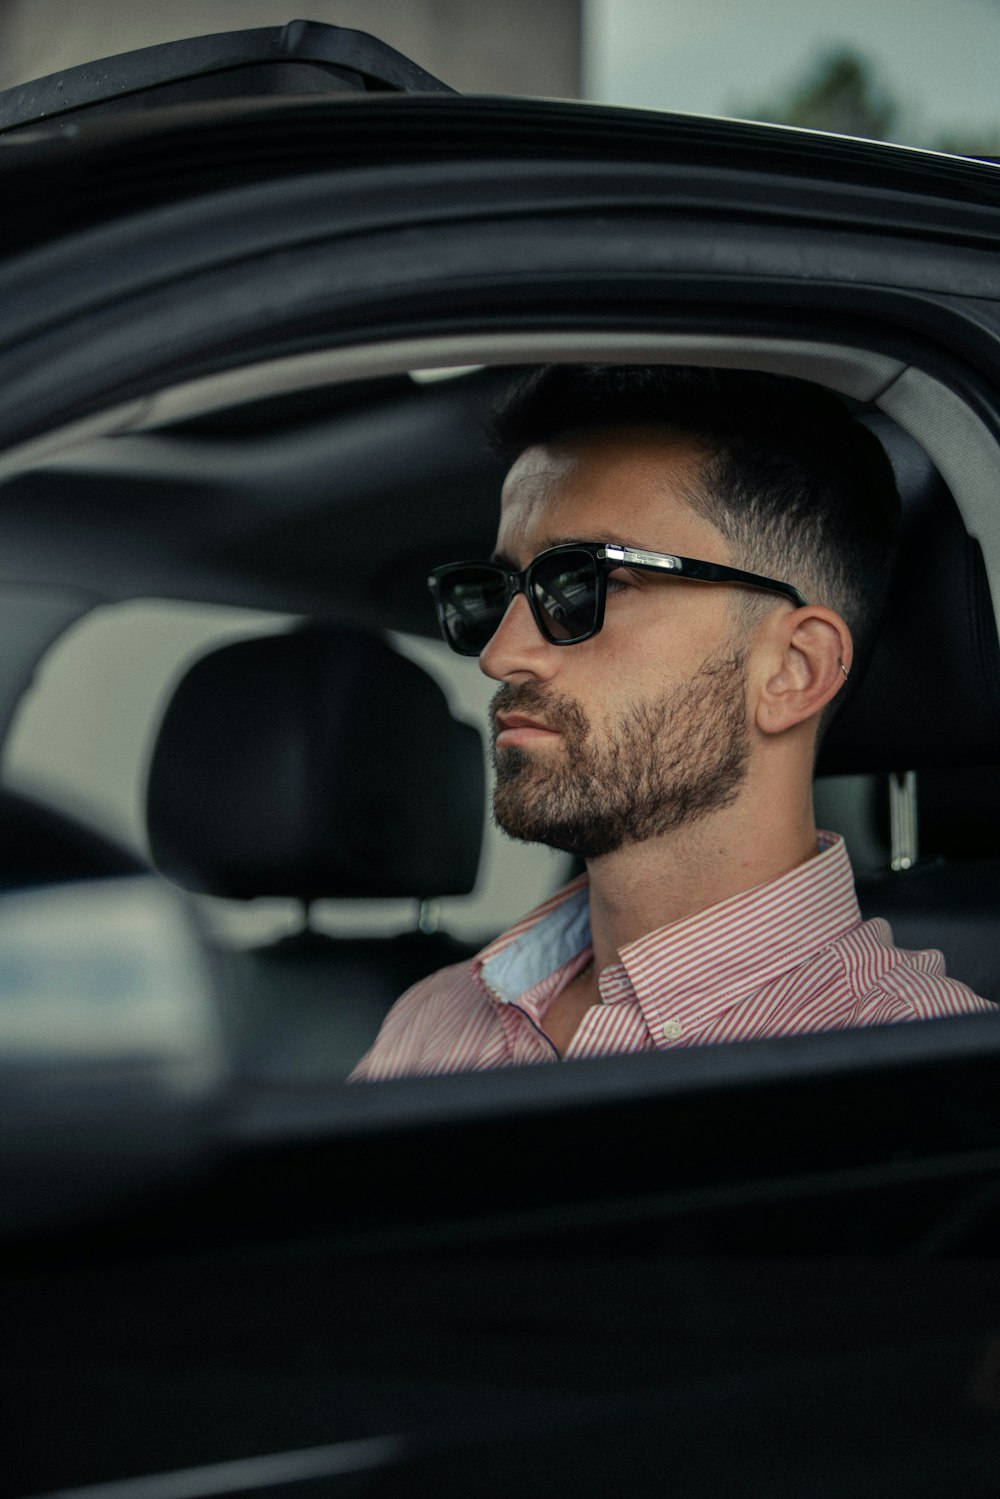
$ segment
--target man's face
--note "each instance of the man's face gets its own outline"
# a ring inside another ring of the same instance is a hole
[[[732,589],[622,569],[610,574],[604,625],[596,637],[562,648],[544,640],[519,594],[480,659],[483,671],[503,684],[493,700],[496,821],[510,836],[548,844],[590,859],[666,834],[734,801],[744,779],[749,752],[743,640],[734,622]],[[641,430],[597,435],[529,449],[514,463],[504,487],[496,556],[522,569],[539,552],[565,541],[617,542],[724,563],[732,561],[722,534],[684,502],[683,495],[696,484],[699,460],[695,449],[660,434]]]

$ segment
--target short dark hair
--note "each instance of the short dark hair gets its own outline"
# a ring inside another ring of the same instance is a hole
[[[509,464],[529,446],[605,429],[652,427],[692,442],[705,453],[698,487],[683,497],[726,538],[737,566],[791,582],[811,601],[833,607],[845,620],[853,636],[855,671],[862,672],[878,630],[895,553],[900,504],[892,468],[879,441],[833,392],[807,381],[760,372],[689,366],[551,365],[522,376],[494,412],[490,428],[491,445]]]

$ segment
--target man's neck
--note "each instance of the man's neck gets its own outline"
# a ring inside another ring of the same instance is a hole
[[[817,834],[810,807],[762,827],[761,819],[741,817],[739,808],[726,809],[682,830],[626,847],[589,863],[590,918],[597,972],[617,960],[622,948],[652,931],[676,923],[792,870],[817,852]]]

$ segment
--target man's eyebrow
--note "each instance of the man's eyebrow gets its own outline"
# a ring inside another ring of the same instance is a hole
[[[604,543],[593,537],[569,536],[562,536],[546,540],[545,549],[563,545],[598,544]]]
[[[593,538],[571,537],[557,537],[555,538],[543,539],[537,550],[533,555],[538,556],[543,552],[558,546],[567,545],[593,544]],[[519,564],[510,554],[496,549],[492,555],[490,560],[494,563],[519,570]]]

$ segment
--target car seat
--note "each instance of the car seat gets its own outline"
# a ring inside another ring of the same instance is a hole
[[[138,856],[113,839],[65,810],[43,802],[33,795],[7,787],[0,787],[0,890],[18,889],[27,886],[121,877],[148,873],[148,868]]]
[[[849,697],[821,747],[817,770],[820,777],[869,773],[871,819],[869,852],[851,845],[863,914],[888,918],[899,946],[942,949],[950,973],[993,1001],[1000,1001],[1000,657],[995,616],[980,546],[968,533],[941,478],[918,445],[887,422],[876,428],[893,462],[904,506],[900,547],[881,635],[864,678],[850,684]],[[818,817],[824,820],[831,787],[818,781]]]
[[[152,756],[147,791],[147,819],[152,859],[162,873],[191,892],[238,899],[291,896],[303,904],[303,931],[246,952],[220,950],[223,999],[239,1069],[244,1076],[271,1081],[344,1076],[367,1048],[392,1002],[417,979],[474,951],[427,927],[428,901],[471,891],[476,878],[483,830],[485,781],[481,738],[473,727],[453,720],[443,693],[427,673],[379,639],[337,628],[312,626],[284,634],[229,643],[198,660],[180,681],[165,713]],[[316,899],[410,897],[425,918],[394,939],[331,937],[309,926],[308,910]]]

